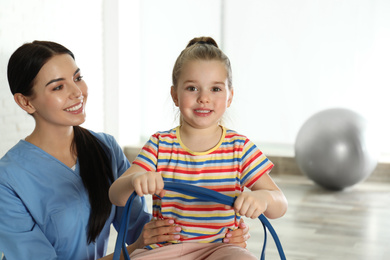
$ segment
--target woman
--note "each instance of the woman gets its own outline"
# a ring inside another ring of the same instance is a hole
[[[9,61],[8,68],[8,80],[15,102],[35,120],[35,127],[32,133],[9,150],[0,161],[0,247],[7,259],[112,259],[112,255],[104,257],[107,246],[110,226],[112,223],[117,229],[121,214],[121,208],[112,206],[107,196],[110,184],[131,166],[119,146],[112,136],[102,133],[96,133],[78,126],[86,120],[85,107],[88,95],[88,88],[82,77],[81,71],[76,65],[73,53],[63,46],[53,42],[36,41],[23,45],[14,52]],[[149,222],[152,217],[146,211],[145,203],[142,197],[136,202],[128,232],[128,252],[152,243],[175,240],[174,232],[181,228],[166,220]],[[230,235],[230,243],[245,244],[247,229],[242,229]]]

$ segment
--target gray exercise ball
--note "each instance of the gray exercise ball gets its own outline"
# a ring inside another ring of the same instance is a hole
[[[295,159],[302,173],[317,184],[327,189],[334,190],[341,190],[362,181],[368,177],[376,168],[379,154],[378,146],[375,135],[365,119],[360,115],[350,110],[336,108],[322,111],[315,114],[308,119],[302,126],[297,135],[295,145]]]

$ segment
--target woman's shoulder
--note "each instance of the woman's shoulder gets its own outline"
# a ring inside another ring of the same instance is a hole
[[[87,130],[95,137],[105,146],[111,149],[120,147],[115,138],[113,135],[102,132],[95,132],[91,130]]]
[[[34,146],[27,142],[23,140],[21,140],[11,148],[6,153],[0,160],[0,172],[1,172],[5,169],[20,166],[27,158],[32,156],[34,152],[39,152],[37,148],[36,150]]]
[[[42,151],[31,144],[23,140],[21,140],[9,150],[6,153],[0,160],[0,184],[5,185],[12,183],[17,183],[17,179],[24,176],[28,171],[26,170],[40,163],[40,159],[45,157],[45,155]]]
[[[110,142],[115,141],[115,139],[112,135],[102,132],[96,132],[88,129],[89,132],[98,139],[103,142],[109,143]]]

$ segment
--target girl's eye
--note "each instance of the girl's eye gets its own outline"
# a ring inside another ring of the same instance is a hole
[[[79,76],[76,78],[75,79],[76,82],[81,81],[83,77],[84,76],[79,75],[81,76]]]
[[[188,88],[187,86],[187,90],[192,91],[196,91],[197,89],[197,88],[193,86],[189,86]]]
[[[217,87],[213,87],[212,90],[213,92],[217,92],[221,91],[221,88]]]

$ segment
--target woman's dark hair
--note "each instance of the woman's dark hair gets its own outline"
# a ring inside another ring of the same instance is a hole
[[[110,186],[114,179],[108,155],[105,151],[106,147],[93,135],[87,130],[79,126],[74,126],[74,137],[72,145],[72,149],[77,155],[80,168],[80,174],[84,185],[88,193],[91,210],[89,218],[87,238],[89,243],[94,242],[102,230],[111,212],[112,205],[108,196],[108,191]],[[26,96],[30,96],[34,95],[33,88],[36,76],[44,64],[51,58],[56,55],[63,54],[69,54],[74,60],[74,56],[72,52],[58,43],[46,41],[33,41],[35,42],[25,44],[18,48],[12,55],[9,60],[7,73],[10,89],[13,94],[20,93]]]

